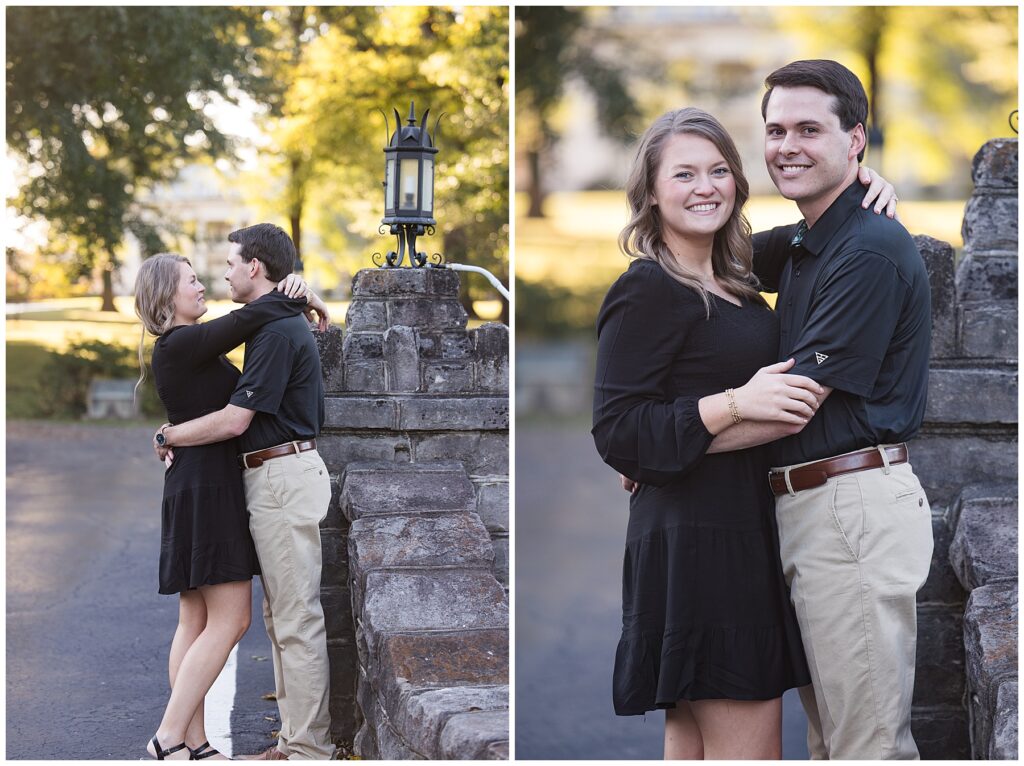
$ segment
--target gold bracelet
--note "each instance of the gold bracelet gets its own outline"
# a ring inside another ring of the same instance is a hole
[[[739,423],[743,420],[738,411],[734,396],[734,389],[730,388],[725,390],[730,414],[735,425]]]

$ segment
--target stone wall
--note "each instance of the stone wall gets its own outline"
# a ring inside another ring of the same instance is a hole
[[[365,269],[355,276],[344,334],[336,327],[319,338],[326,388],[326,422],[318,447],[334,479],[334,497],[322,530],[325,563],[322,590],[331,660],[332,734],[340,741],[354,741],[355,753],[364,758],[502,758],[508,754],[508,328],[494,323],[467,331],[465,313],[458,301],[459,275],[447,269]]]
[[[1017,140],[1001,139],[988,142],[974,159],[973,176],[976,189],[966,207],[963,226],[964,254],[957,267],[951,246],[927,237],[915,237],[931,278],[933,320],[932,357],[926,418],[920,436],[911,443],[911,459],[932,503],[935,550],[930,577],[918,597],[918,653],[913,728],[923,758],[1017,758],[1016,639],[1017,613]]]

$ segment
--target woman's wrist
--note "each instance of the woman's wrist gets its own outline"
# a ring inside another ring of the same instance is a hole
[[[706,429],[713,435],[717,435],[732,425],[734,421],[730,412],[727,396],[724,392],[703,397],[698,402],[698,411]]]
[[[743,419],[739,412],[736,401],[734,389],[730,388],[725,391],[728,407],[733,424],[739,424]]]

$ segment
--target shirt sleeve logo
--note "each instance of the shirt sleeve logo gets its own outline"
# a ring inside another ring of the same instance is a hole
[[[830,357],[827,355],[816,352],[815,355],[818,366],[819,365]]]
[[[247,390],[245,391],[247,398],[251,398],[254,394],[256,392],[249,390]]]

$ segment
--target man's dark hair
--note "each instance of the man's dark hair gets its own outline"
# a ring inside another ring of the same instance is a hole
[[[255,259],[260,261],[265,267],[267,277],[270,281],[277,282],[283,279],[292,272],[296,256],[294,244],[288,234],[278,226],[267,223],[261,223],[230,232],[227,241],[241,245],[240,256],[244,262],[248,263]]]
[[[772,91],[776,86],[790,88],[806,86],[816,88],[836,98],[833,108],[843,131],[850,132],[858,123],[867,128],[868,102],[862,83],[849,69],[833,60],[802,60],[793,62],[772,72],[765,80],[767,90],[762,99],[761,111],[764,119]],[[858,154],[858,161],[863,160],[864,150]]]

